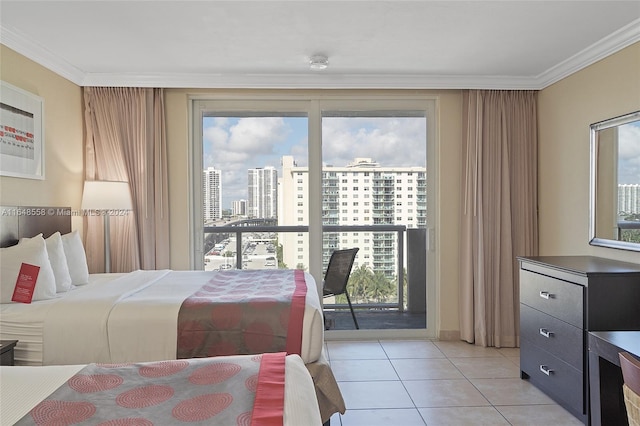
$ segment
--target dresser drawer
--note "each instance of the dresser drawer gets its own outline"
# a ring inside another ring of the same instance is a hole
[[[585,413],[584,398],[584,381],[583,372],[577,370],[568,364],[525,339],[521,339],[521,354],[520,367],[522,371],[529,375],[531,381],[555,399],[559,400],[574,410],[579,413]],[[548,375],[543,372],[542,369],[549,371]]]
[[[584,325],[583,309],[584,299],[583,293],[585,291],[583,286],[524,270],[520,270],[520,298],[521,302],[538,310],[569,323],[582,329]]]
[[[583,355],[584,341],[584,335],[583,330],[542,312],[521,303],[520,308],[520,332],[521,338],[526,339],[543,349],[557,356],[578,370],[583,371],[583,367],[584,359]]]

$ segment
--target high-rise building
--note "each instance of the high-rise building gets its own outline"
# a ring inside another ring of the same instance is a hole
[[[627,214],[636,214],[640,213],[640,184],[618,184],[618,211]]]
[[[221,171],[209,166],[207,169],[203,171],[203,191],[204,219],[207,222],[218,220],[222,218],[222,198],[221,175]]]
[[[344,166],[324,165],[322,175],[322,209],[323,225],[371,225],[371,232],[324,232],[323,237],[323,259],[325,266],[334,248],[360,247],[355,267],[365,264],[389,277],[397,275],[397,240],[395,232],[375,232],[374,225],[404,225],[408,228],[425,228],[427,216],[426,167],[392,167],[382,166],[370,158],[356,158],[351,164]],[[308,225],[309,193],[309,176],[307,167],[298,167],[291,156],[283,156],[282,161],[283,172],[280,184],[282,201],[278,218],[278,225]],[[282,233],[279,237],[283,246],[283,260],[288,267],[308,266],[308,250],[302,249],[308,242],[308,233]]]
[[[232,203],[232,215],[235,216],[246,216],[247,204],[247,200],[241,199],[243,200],[234,200]]]
[[[268,166],[264,168],[256,168],[248,170],[248,184],[247,217],[254,218],[273,219],[277,218],[278,194],[278,171],[273,167]]]

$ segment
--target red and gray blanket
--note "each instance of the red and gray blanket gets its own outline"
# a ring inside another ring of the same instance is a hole
[[[90,364],[76,374],[17,423],[19,425],[70,425],[79,423],[97,425],[141,425],[178,424],[185,422],[194,425],[274,426],[283,424],[284,402],[285,352],[252,356],[188,359],[124,365],[106,364]]]
[[[177,358],[186,358],[240,354],[254,354],[285,351],[290,354],[300,354],[301,350],[303,320],[307,287],[303,270],[276,270],[231,270],[219,272],[206,284],[182,303],[178,316],[178,329]]]

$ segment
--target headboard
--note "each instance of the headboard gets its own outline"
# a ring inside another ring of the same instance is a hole
[[[14,245],[23,237],[32,237],[40,233],[46,238],[57,231],[63,234],[71,232],[71,222],[72,212],[70,207],[48,207],[0,206],[0,247],[6,247]]]

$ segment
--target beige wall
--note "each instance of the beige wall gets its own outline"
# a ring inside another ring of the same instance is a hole
[[[440,159],[439,170],[438,207],[439,229],[443,230],[438,236],[438,264],[436,274],[439,315],[437,329],[456,334],[458,330],[458,212],[459,201],[462,103],[461,91],[410,91],[411,95],[422,94],[430,97],[437,96],[439,101],[439,132],[437,144],[438,155]],[[171,89],[166,91],[166,104],[169,169],[170,176],[171,232],[171,268],[176,269],[187,269],[189,265],[189,238],[188,193],[189,189],[188,174],[188,138],[190,126],[187,108],[189,96],[209,94],[236,96],[240,94],[265,94],[270,92],[260,91],[236,91],[232,92],[190,89]],[[363,92],[332,92],[332,94],[347,93],[356,95]],[[309,94],[319,95],[329,92],[310,91]],[[291,95],[301,95],[299,92],[287,92]],[[387,94],[403,92],[383,92]],[[280,95],[287,93],[281,90]]]
[[[32,205],[69,206],[75,209],[80,209],[83,182],[83,136],[82,113],[82,93],[80,87],[4,46],[0,44],[0,79],[44,99],[45,171],[45,180],[34,180],[0,176],[0,205]],[[80,218],[74,218],[73,227],[81,230],[82,226]]]
[[[589,246],[588,241],[589,217],[589,176],[590,152],[589,129],[590,124],[640,109],[640,43],[636,43],[542,90],[539,97],[539,187],[540,255],[591,255],[640,263],[640,253]]]

